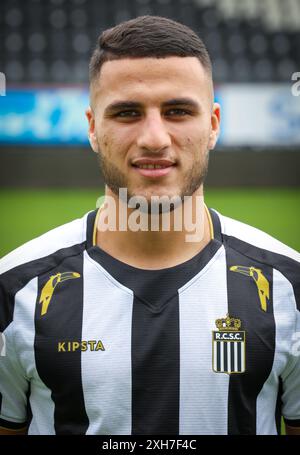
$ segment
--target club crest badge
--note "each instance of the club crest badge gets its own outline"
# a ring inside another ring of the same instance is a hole
[[[241,320],[231,317],[227,314],[226,318],[217,319],[215,323],[218,330],[212,332],[212,353],[213,351],[212,365],[213,371],[217,373],[224,373],[229,374],[244,373],[246,369],[246,360],[245,355],[246,351],[245,347],[246,339],[246,335],[245,331],[241,330]]]

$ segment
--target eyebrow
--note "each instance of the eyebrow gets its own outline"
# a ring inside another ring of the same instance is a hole
[[[163,103],[163,106],[169,106],[180,105],[189,106],[196,109],[200,109],[199,103],[190,98],[174,98]]]
[[[143,104],[139,102],[133,101],[117,101],[112,103],[106,107],[104,113],[109,114],[119,110],[127,109],[142,108]],[[197,102],[190,98],[175,98],[166,101],[162,103],[162,107],[178,106],[179,105],[183,106],[188,106],[194,109],[200,110],[200,106]]]

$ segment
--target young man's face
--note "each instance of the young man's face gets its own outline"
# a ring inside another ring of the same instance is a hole
[[[99,78],[93,85],[91,97],[93,106],[87,112],[89,123],[89,137],[93,150],[99,154],[105,182],[113,193],[118,194],[119,188],[127,188],[128,196],[145,196],[149,202],[152,196],[190,196],[202,185],[208,162],[208,150],[215,147],[219,126],[219,106],[213,103],[213,94],[211,80],[196,57],[168,57],[163,59],[150,58],[124,59],[106,62],[102,67]]]

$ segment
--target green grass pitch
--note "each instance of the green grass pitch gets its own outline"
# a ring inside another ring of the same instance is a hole
[[[1,221],[0,226],[0,257],[27,241],[59,225],[81,216],[88,211],[95,208],[97,198],[103,194],[103,188],[92,190],[78,189],[68,190],[64,189],[46,190],[0,190]],[[274,189],[252,188],[243,188],[225,189],[207,189],[205,193],[206,205],[214,208],[223,214],[259,228],[272,235],[298,251],[300,250],[300,237],[299,233],[300,217],[300,189],[278,188]]]

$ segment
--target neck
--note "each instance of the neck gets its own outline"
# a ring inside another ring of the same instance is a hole
[[[172,211],[168,211],[162,214],[150,214],[146,211],[142,212],[134,208],[130,208],[115,195],[107,190],[103,204],[98,213],[96,227],[95,243],[106,252],[119,260],[135,267],[147,269],[160,269],[175,266],[190,259],[198,253],[208,244],[212,237],[209,215],[204,203],[202,186],[195,193]]]

